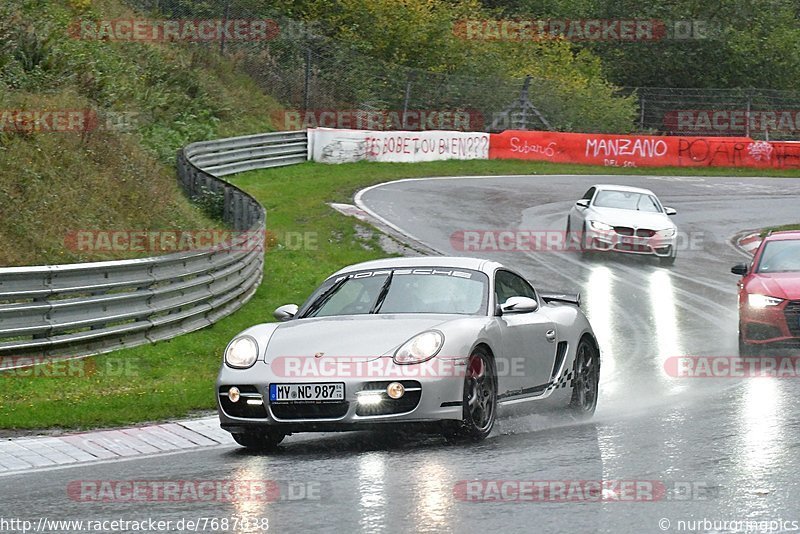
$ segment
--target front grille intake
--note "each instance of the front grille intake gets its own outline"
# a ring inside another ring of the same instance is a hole
[[[786,306],[784,310],[785,319],[786,319],[789,330],[792,336],[796,337],[800,337],[800,301],[796,300],[797,301],[790,301]]]
[[[267,414],[266,409],[263,403],[263,398],[254,385],[245,385],[243,386],[236,386],[240,391],[241,397],[238,402],[231,402],[228,396],[228,391],[231,386],[224,386],[219,388],[219,400],[222,410],[230,416],[234,417],[252,419],[263,419],[267,418]],[[248,400],[261,401],[259,404],[252,404],[247,402]]]
[[[634,232],[633,228],[629,227],[621,226],[616,226],[615,225],[614,230],[617,234],[627,236],[633,236]]]
[[[349,402],[335,402],[333,403],[306,403],[270,404],[270,409],[274,417],[278,419],[290,420],[295,419],[337,419],[345,416],[348,410]]]

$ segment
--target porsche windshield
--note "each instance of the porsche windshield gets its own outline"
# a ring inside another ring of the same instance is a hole
[[[473,315],[486,313],[488,298],[488,277],[481,272],[465,269],[439,268],[400,268],[356,272],[329,279],[315,293],[301,313],[301,317],[317,317],[343,315],[412,313],[429,313]]]
[[[662,212],[657,200],[653,196],[641,193],[627,191],[609,190],[602,190],[597,193],[594,202],[594,206],[599,207],[622,209],[655,213]]]

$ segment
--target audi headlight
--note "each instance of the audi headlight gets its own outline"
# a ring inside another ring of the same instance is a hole
[[[247,368],[252,366],[256,361],[258,354],[258,346],[256,340],[249,336],[240,336],[231,341],[226,349],[224,358],[227,365],[234,368]]]
[[[593,220],[594,221],[590,221],[590,225],[594,230],[603,231],[608,232],[606,231],[610,231],[614,228],[612,226],[605,223],[599,221]]]
[[[444,342],[444,336],[441,332],[434,330],[421,333],[404,343],[394,354],[393,361],[398,364],[412,364],[421,363],[434,357],[440,350]]]
[[[675,228],[667,228],[669,229],[660,230],[656,232],[658,236],[667,238],[675,236],[676,232]]]
[[[784,300],[779,298],[758,294],[748,294],[748,303],[750,307],[755,308],[764,308],[778,305]]]

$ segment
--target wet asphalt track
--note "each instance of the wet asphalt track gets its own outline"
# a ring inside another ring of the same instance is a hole
[[[666,205],[678,209],[674,219],[682,232],[701,233],[694,250],[681,250],[675,266],[663,269],[655,260],[626,257],[584,261],[574,252],[485,252],[477,255],[495,258],[520,270],[542,288],[582,292],[585,310],[596,330],[603,354],[600,400],[595,418],[587,425],[557,417],[529,416],[500,422],[488,441],[475,445],[447,445],[437,437],[382,436],[369,433],[290,436],[276,455],[256,455],[231,446],[173,455],[55,470],[0,478],[0,518],[143,519],[149,517],[173,521],[210,517],[269,518],[270,532],[744,532],[744,525],[727,525],[713,530],[713,521],[798,521],[783,524],[777,532],[800,526],[800,379],[670,378],[663,367],[668,358],[682,355],[736,356],[736,277],[728,273],[731,265],[746,259],[728,244],[734,232],[800,220],[800,179],[541,176],[401,181],[364,192],[361,199],[366,207],[441,253],[466,254],[453,248],[450,237],[457,230],[563,230],[568,208],[592,183],[610,182],[652,188]],[[66,491],[71,480],[276,480],[282,496],[277,502],[78,502]],[[654,481],[665,492],[655,502],[464,502],[453,492],[465,480]],[[680,531],[680,521],[701,521]],[[260,527],[239,529],[241,532],[264,532]]]

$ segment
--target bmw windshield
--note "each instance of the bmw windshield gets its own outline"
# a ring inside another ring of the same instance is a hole
[[[602,190],[597,193],[594,202],[594,207],[599,207],[632,210],[655,213],[660,213],[662,210],[657,200],[653,196],[641,193],[625,191],[609,190]]]
[[[478,315],[486,314],[488,299],[488,277],[480,272],[466,269],[438,268],[404,268],[353,272],[330,278],[315,292],[300,312],[299,317],[318,317],[344,315],[422,313]]]

